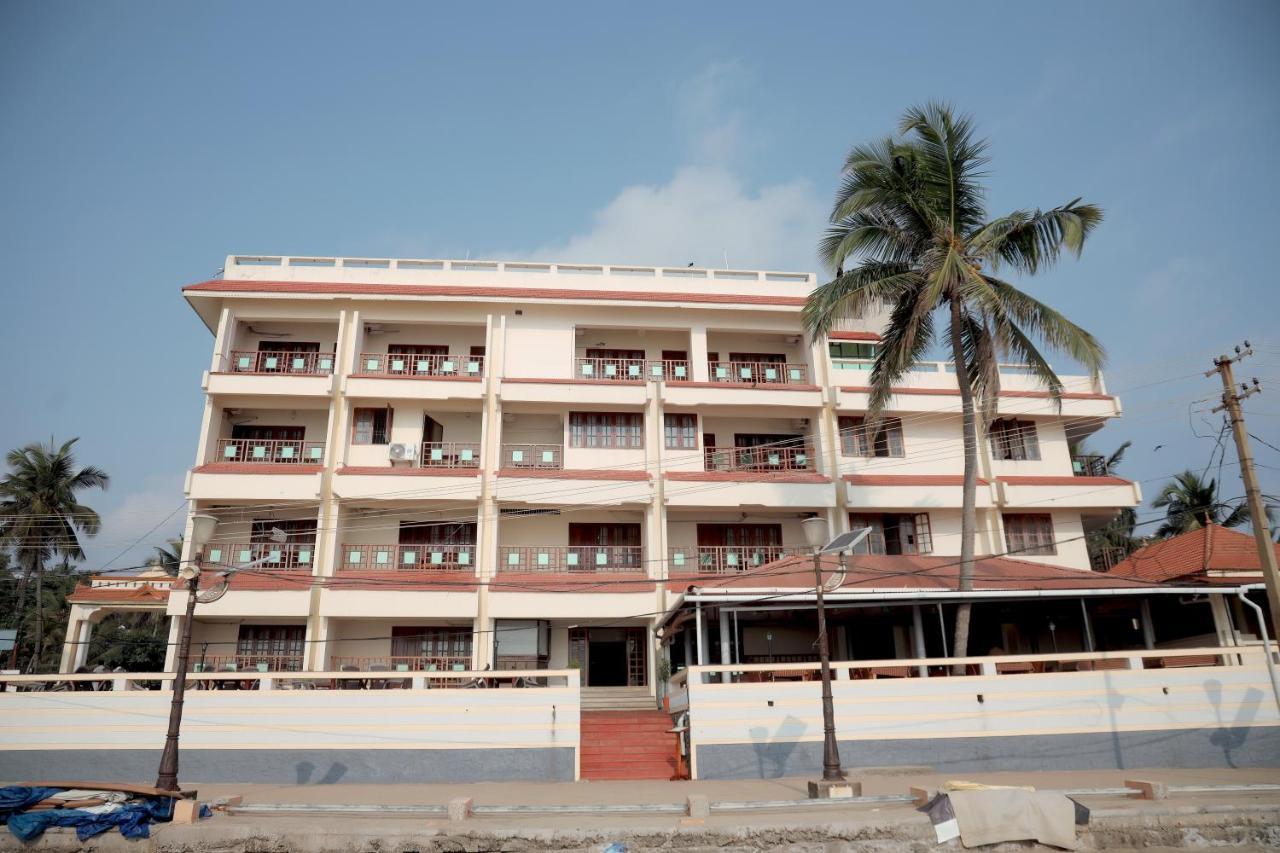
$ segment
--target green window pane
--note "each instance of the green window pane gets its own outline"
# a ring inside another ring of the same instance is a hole
[[[319,361],[319,368],[324,371],[328,371],[332,369],[332,360],[328,358],[321,358]]]
[[[358,550],[350,550],[348,556],[348,563],[353,564],[359,564],[362,560],[362,552]]]
[[[524,451],[522,450],[516,449],[511,451],[511,458],[513,462],[520,462],[524,461]]]
[[[453,373],[456,369],[456,364],[453,360],[442,361],[441,368],[441,372],[446,373]]]
[[[299,563],[303,564],[307,564],[311,562],[312,551],[305,549],[297,551],[297,558]]]
[[[366,359],[366,370],[370,371],[374,371],[378,370],[379,364],[379,359]]]
[[[389,562],[390,554],[386,551],[380,550],[375,553],[375,562],[379,564],[385,564]]]
[[[726,556],[726,564],[730,566],[737,566],[739,562],[739,557],[737,553],[733,552],[729,552]]]
[[[402,359],[395,359],[391,361],[392,370],[397,371],[403,371],[406,365],[406,361]]]
[[[793,368],[789,370],[789,376],[792,381],[798,381],[802,380],[803,376],[803,371],[799,369]]]
[[[752,369],[748,367],[740,368],[740,374],[741,378],[746,379],[752,378]]]
[[[614,377],[617,373],[617,369],[616,365],[610,364],[605,364],[604,369],[605,375],[609,377]]]
[[[443,564],[443,552],[431,552],[430,561],[432,565],[439,565]]]
[[[682,552],[677,552],[673,554],[673,564],[677,566],[685,566],[685,554]]]
[[[237,445],[231,444],[224,446],[223,452],[225,457],[230,458],[235,456],[238,449]]]
[[[264,367],[269,370],[273,370],[277,368],[279,361],[278,357],[271,356],[265,359]]]
[[[468,551],[460,551],[458,555],[458,561],[459,565],[470,565],[471,553]]]
[[[260,662],[256,664],[256,668],[258,672],[263,673],[268,672],[268,664],[264,662]]]
[[[687,368],[683,365],[677,365],[674,369],[674,373],[676,377],[681,378],[685,378],[687,374]]]
[[[766,368],[765,373],[765,378],[768,380],[773,381],[778,378],[778,374],[776,369],[772,368]]]
[[[441,461],[443,458],[443,448],[432,448],[430,452],[430,458],[434,461]]]
[[[216,548],[214,549],[210,549],[208,553],[208,559],[212,562],[222,562],[222,550]]]
[[[607,564],[607,553],[603,551],[597,551],[595,557],[595,561],[596,565],[602,566]]]
[[[634,377],[638,377],[640,374],[640,365],[628,365],[628,375]]]
[[[305,359],[300,357],[296,357],[292,359],[292,366],[294,370],[301,370],[305,369]]]
[[[807,454],[796,454],[795,459],[797,466],[803,467],[807,466]]]
[[[423,373],[429,372],[429,361],[425,360],[419,360],[416,364],[416,372]]]
[[[247,356],[238,357],[237,363],[238,369],[247,370],[251,367],[251,358]]]
[[[475,361],[470,361],[467,365],[467,372],[471,374],[477,374],[480,372],[481,366],[479,362]]]
[[[768,464],[773,466],[777,466],[781,464],[780,459],[780,455],[776,453],[772,453],[768,455]]]
[[[542,461],[545,463],[553,463],[555,456],[555,451],[549,450],[543,450],[542,453]]]
[[[508,553],[507,558],[507,564],[514,566],[519,565],[521,561],[519,552],[513,551]]]
[[[459,456],[461,461],[468,462],[472,461],[474,457],[474,449],[466,448],[459,451]]]
[[[579,565],[579,553],[571,551],[566,554],[566,564],[569,566],[575,566]]]
[[[537,555],[537,564],[540,566],[548,566],[550,563],[550,555],[545,552],[539,552]]]
[[[252,561],[252,555],[250,549],[241,549],[238,554],[238,562],[245,563]]]
[[[722,367],[715,367],[715,374],[716,378],[722,379],[727,378],[727,369]]]
[[[592,365],[587,363],[581,364],[581,374],[585,376],[589,376],[593,374],[594,369]]]
[[[310,454],[313,459],[318,459],[322,458],[323,451],[323,447],[312,447],[310,450]]]
[[[268,562],[281,562],[282,556],[281,550],[277,549],[275,550],[271,550],[268,554]]]
[[[395,663],[395,671],[400,672],[407,672],[409,667],[408,663]]]
[[[402,565],[413,565],[417,562],[416,551],[408,550],[402,551]]]
[[[252,454],[254,458],[259,459],[265,458],[266,454],[266,448],[262,446],[254,446],[252,449]]]
[[[651,375],[655,377],[661,377],[663,373],[663,366],[660,364],[653,364],[650,368]]]
[[[295,448],[292,446],[285,446],[281,448],[281,458],[290,459],[294,458],[295,452]]]

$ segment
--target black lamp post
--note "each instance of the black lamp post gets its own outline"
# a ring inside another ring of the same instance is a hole
[[[818,787],[829,788],[831,783],[844,783],[845,776],[841,768],[835,729],[834,712],[831,684],[831,673],[823,591],[824,584],[821,572],[821,550],[827,541],[828,526],[825,519],[816,516],[803,520],[802,525],[808,543],[813,550],[818,638],[822,692],[822,707],[824,736],[822,782],[829,784]],[[811,796],[817,795],[815,785],[810,783]]]

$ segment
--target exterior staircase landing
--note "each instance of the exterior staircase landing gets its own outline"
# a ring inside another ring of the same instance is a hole
[[[656,707],[656,701],[646,687],[583,687],[580,692],[581,710],[646,710],[653,711]]]
[[[669,779],[675,772],[675,735],[668,733],[673,724],[670,715],[651,708],[647,710],[582,710],[580,723],[581,739],[580,774],[584,780],[624,780]]]

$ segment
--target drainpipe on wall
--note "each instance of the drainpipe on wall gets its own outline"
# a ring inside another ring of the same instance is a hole
[[[1259,626],[1259,634],[1263,642],[1263,653],[1277,706],[1280,711],[1280,685],[1272,652],[1263,610],[1259,605],[1248,599],[1244,590],[1237,590],[1237,595],[1242,603],[1253,610]]]

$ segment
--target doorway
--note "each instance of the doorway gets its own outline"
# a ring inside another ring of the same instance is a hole
[[[641,687],[647,685],[646,630],[642,628],[570,628],[569,660],[571,666],[576,665],[582,672],[582,685],[589,687]]]

